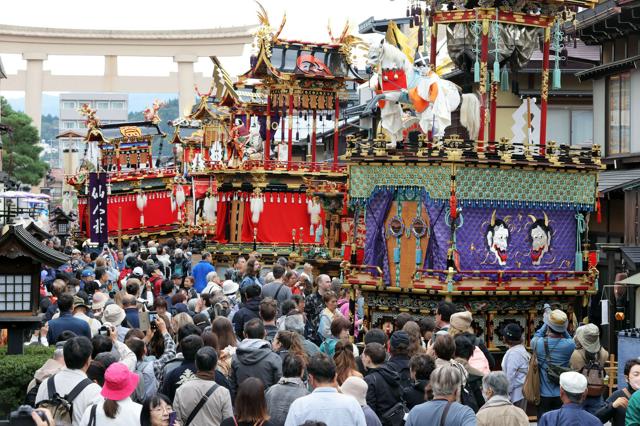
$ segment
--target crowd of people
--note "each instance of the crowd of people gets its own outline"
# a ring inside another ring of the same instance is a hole
[[[536,407],[539,425],[602,424],[610,421],[613,426],[640,419],[640,360],[632,360],[623,367],[627,385],[603,401],[603,371],[608,352],[600,346],[598,327],[589,323],[578,328],[572,338],[567,331],[567,315],[560,310],[545,309],[544,324],[530,340],[533,356],[525,347],[523,329],[513,321],[500,330],[508,349],[499,365],[472,327],[473,315],[444,300],[438,304],[434,319],[400,313],[389,328],[364,328],[364,298],[344,290],[340,281],[323,274],[316,275],[310,265],[297,265],[282,257],[263,274],[258,253],[238,258],[231,269],[216,268],[206,251],[194,265],[186,242],[171,240],[165,245],[131,243],[124,251],[93,253],[67,248],[71,260],[60,268],[42,271],[41,309],[46,321],[27,344],[56,346],[53,357],[37,370],[26,392],[25,403],[40,409],[32,414],[38,426],[67,421],[74,425],[118,425],[327,426],[528,425],[527,399],[531,400],[531,382],[538,383]],[[539,374],[533,382],[529,369],[534,355]]]

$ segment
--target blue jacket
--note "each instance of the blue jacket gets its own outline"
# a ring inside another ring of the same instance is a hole
[[[560,386],[550,382],[546,373],[547,366],[544,342],[548,328],[546,324],[537,331],[532,339],[531,347],[536,353],[538,361],[540,374],[540,393],[542,397],[560,397]],[[575,349],[575,342],[565,330],[564,338],[554,338],[548,337],[549,356],[551,364],[568,368],[571,355]]]
[[[68,330],[73,332],[78,336],[85,336],[91,340],[91,331],[88,323],[83,320],[73,317],[72,312],[65,312],[60,314],[59,318],[49,321],[48,324],[49,329],[47,335],[47,339],[50,345],[54,345],[56,342],[58,337],[63,331]]]
[[[138,311],[136,307],[130,307],[132,308],[128,308],[124,309],[126,317],[126,320],[131,328],[140,328],[139,316]]]
[[[581,405],[571,403],[563,405],[560,409],[547,412],[542,415],[538,422],[538,426],[602,426],[602,422],[598,418],[584,410]]]
[[[207,285],[206,277],[209,272],[215,271],[215,267],[205,260],[201,260],[199,263],[194,266],[192,270],[192,274],[195,279],[194,287],[199,294]]]

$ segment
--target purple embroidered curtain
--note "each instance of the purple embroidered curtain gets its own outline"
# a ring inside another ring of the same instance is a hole
[[[366,219],[365,223],[366,231],[366,238],[364,256],[364,263],[367,265],[373,265],[381,267],[383,271],[383,281],[388,286],[390,282],[390,278],[388,258],[385,235],[385,220],[393,199],[394,191],[387,189],[380,189],[371,196],[366,207]]]

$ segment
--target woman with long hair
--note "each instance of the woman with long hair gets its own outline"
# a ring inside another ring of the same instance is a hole
[[[217,367],[217,369],[227,377],[229,377],[231,372],[231,362],[232,358],[235,353],[237,345],[237,341],[233,326],[230,320],[225,317],[216,317],[211,325],[211,331],[216,335],[218,342],[217,350],[219,357]]]
[[[245,272],[242,279],[240,286],[241,290],[251,285],[255,284],[259,284],[257,277],[258,272],[256,266],[256,259],[251,259],[247,262]]]
[[[201,337],[203,340],[204,346],[207,346],[211,347],[218,352],[218,339],[216,334],[209,330],[205,330],[201,335]]]
[[[281,330],[276,335],[272,343],[273,351],[279,354],[283,360],[289,354],[301,357],[305,366],[308,361],[308,357],[304,348],[302,339],[297,332]]]
[[[402,330],[406,332],[409,336],[409,340],[408,355],[410,358],[417,354],[425,354],[426,350],[422,346],[422,341],[420,327],[415,321],[409,321],[403,326]]]
[[[147,349],[148,351],[148,355],[154,356],[158,359],[160,359],[164,353],[165,347],[165,342],[162,331],[161,333],[157,327],[156,329],[152,330],[152,334],[147,333],[147,335],[143,340],[148,343]],[[158,318],[162,319],[167,328],[167,332],[172,336],[174,336],[174,333],[171,327],[171,322],[166,314],[162,314],[158,313]]]
[[[223,420],[220,426],[275,426],[269,421],[270,417],[268,411],[264,391],[264,383],[258,378],[251,377],[246,379],[239,385],[237,394],[235,399],[234,410],[236,416]]]
[[[170,399],[162,394],[159,393],[144,400],[140,416],[140,426],[170,426],[170,416],[173,411]]]
[[[120,426],[125,426],[130,425],[132,418],[140,418],[142,407],[141,405],[132,401],[130,397],[137,387],[140,377],[136,374],[132,372],[122,363],[117,362],[110,365],[106,370],[104,376],[104,384],[100,393],[104,399],[102,402],[90,405],[85,411],[80,422],[81,426],[95,425]]]
[[[362,374],[358,371],[353,349],[352,343],[346,343],[342,341],[338,341],[335,346],[335,352],[333,357],[336,367],[336,376],[338,385],[342,385],[346,379],[353,376],[363,378]]]

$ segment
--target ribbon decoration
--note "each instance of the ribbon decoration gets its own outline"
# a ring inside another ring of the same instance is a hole
[[[561,88],[561,74],[559,64],[561,58],[560,53],[564,46],[563,41],[564,37],[564,33],[562,31],[559,20],[555,20],[552,45],[555,52],[554,58],[555,62],[553,73],[552,84],[552,89],[556,90]]]
[[[582,213],[578,213],[575,215],[576,221],[576,246],[575,263],[575,267],[574,267],[576,271],[583,271],[583,262],[582,245],[581,241],[582,239],[582,235],[586,229],[586,225],[584,217]]]
[[[472,51],[475,55],[474,62],[474,83],[480,83],[480,61],[479,56],[480,52],[480,48],[479,44],[482,31],[481,25],[478,19],[478,10],[476,7],[475,12],[475,20],[471,26],[471,31],[474,35],[475,45],[472,49]]]

